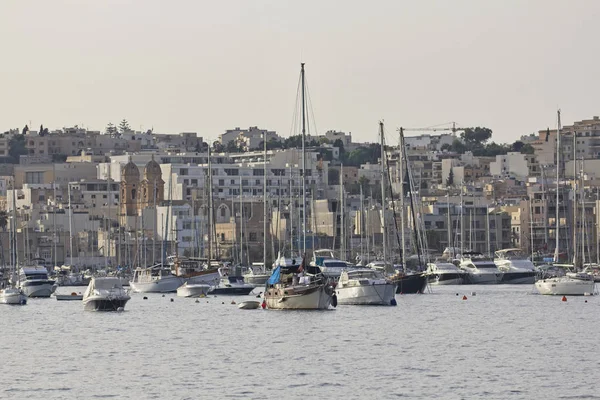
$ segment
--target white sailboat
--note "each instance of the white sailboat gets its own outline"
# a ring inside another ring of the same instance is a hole
[[[591,276],[579,274],[567,274],[563,276],[547,278],[543,277],[535,282],[535,286],[539,293],[543,295],[582,295],[593,294],[595,291],[595,283]],[[556,148],[556,226],[555,230],[556,238],[556,244],[554,256],[554,262],[559,263],[560,231],[560,196],[560,178],[560,132],[561,128],[560,115],[560,109],[558,115],[557,143]]]
[[[18,281],[15,285],[11,278],[7,280],[9,286],[1,290],[0,291],[0,304],[19,305],[25,305],[27,301],[27,296],[23,293]],[[16,234],[16,217],[15,192],[13,186],[13,217],[11,220],[11,241],[10,239],[11,270],[9,274],[11,277],[16,274],[15,268],[18,263],[18,256]]]
[[[328,309],[332,305],[337,306],[337,299],[333,288],[328,282],[323,275],[304,276],[304,271],[306,264],[304,258],[300,266],[295,265],[288,267],[281,265],[277,265],[267,283],[264,295],[264,303],[267,309],[276,310],[289,310],[293,309],[320,310]],[[306,137],[306,112],[304,68],[304,62],[301,67],[302,109],[302,170],[306,172],[306,153],[305,149]],[[306,180],[303,172],[302,183],[303,192],[300,197],[302,201],[302,213],[303,221],[302,232],[303,254],[306,254]],[[266,257],[266,243],[265,242],[264,253]]]

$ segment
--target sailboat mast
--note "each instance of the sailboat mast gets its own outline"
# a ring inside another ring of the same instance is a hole
[[[263,135],[264,153],[263,188],[263,267],[266,271],[266,260],[267,238],[267,142],[266,131]]]
[[[345,231],[344,208],[344,196],[343,173],[343,162],[340,167],[340,191],[339,195],[340,195],[339,201],[340,217],[340,244],[341,256],[343,260],[346,260],[346,250]]]
[[[577,241],[578,231],[578,211],[577,209],[578,205],[577,198],[578,190],[578,186],[577,155],[577,151],[576,132],[573,132],[573,191],[572,189],[573,197],[573,233],[572,237],[573,239],[573,263],[576,269],[577,268],[579,256],[578,251]]]
[[[451,218],[450,197],[450,189],[448,186],[448,192],[446,196],[447,200],[447,237],[448,249],[454,257],[455,256],[454,252],[453,241],[451,240],[452,236],[451,231]]]
[[[400,219],[401,253],[401,258],[403,269],[407,268],[406,267],[405,240],[405,206],[404,200],[405,195],[404,190],[404,163],[403,140],[403,129],[401,126],[399,136],[399,158],[400,164],[399,168],[400,188]]]
[[[556,225],[555,231],[556,235],[556,243],[554,255],[554,262],[559,262],[559,252],[560,226],[559,203],[559,199],[560,165],[560,141],[561,119],[560,121],[561,112],[559,109],[557,112],[558,121],[557,130],[556,153],[556,213],[556,217],[555,221]]]
[[[209,266],[213,256],[212,251],[212,236],[213,230],[212,232],[213,220],[213,212],[212,183],[212,179],[211,156],[211,150],[209,145],[208,150],[208,191],[209,189],[208,198],[208,245],[209,249],[208,254],[208,262]]]
[[[303,252],[303,258],[306,253],[306,206],[305,208],[306,202],[305,198],[306,194],[306,151],[305,147],[306,139],[306,115],[305,84],[305,76],[304,63],[301,63],[301,79],[302,101],[302,196],[300,196],[302,203],[302,234],[303,246],[302,244]]]
[[[383,261],[385,262],[387,259],[386,229],[385,216],[386,207],[385,206],[385,159],[384,136],[384,125],[382,121],[379,122],[380,134],[381,158],[381,209],[382,216],[381,217],[381,222],[383,237]]]
[[[363,189],[362,184],[359,186],[360,190],[360,218],[359,222],[360,230],[360,237],[359,235],[360,243],[360,253],[361,263],[363,263],[364,251],[363,243],[364,229],[365,228],[364,223],[364,204]]]
[[[69,208],[69,238],[70,244],[69,242],[70,252],[70,265],[72,268],[73,264],[73,245],[72,224],[72,214],[73,216],[71,201],[71,182],[68,182],[68,192],[69,202],[68,200]]]

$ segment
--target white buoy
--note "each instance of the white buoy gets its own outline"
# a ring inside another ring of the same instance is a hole
[[[117,311],[120,312],[124,311],[124,307],[119,307],[118,306]]]

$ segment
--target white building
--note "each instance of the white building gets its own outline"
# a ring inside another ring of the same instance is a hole
[[[510,152],[505,155],[496,155],[496,161],[490,163],[490,173],[493,177],[504,178],[510,177],[514,178],[525,179],[529,174],[528,163],[526,157],[526,155],[518,152]]]

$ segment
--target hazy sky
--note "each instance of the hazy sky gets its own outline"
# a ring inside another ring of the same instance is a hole
[[[378,119],[384,119],[389,136],[399,127],[423,127],[456,120],[461,126],[486,126],[494,130],[493,140],[504,142],[555,124],[556,107],[562,108],[563,124],[600,114],[600,0],[472,0],[274,1],[126,0],[0,0],[0,130],[23,126],[30,121],[36,131],[40,124],[52,129],[76,124],[99,130],[126,117],[134,129],[154,127],[156,132],[195,131],[207,138],[215,138],[227,128],[255,126],[271,129],[286,137],[292,128],[300,62],[306,62],[306,74],[318,132],[333,129],[351,132],[357,141],[376,140]]]

